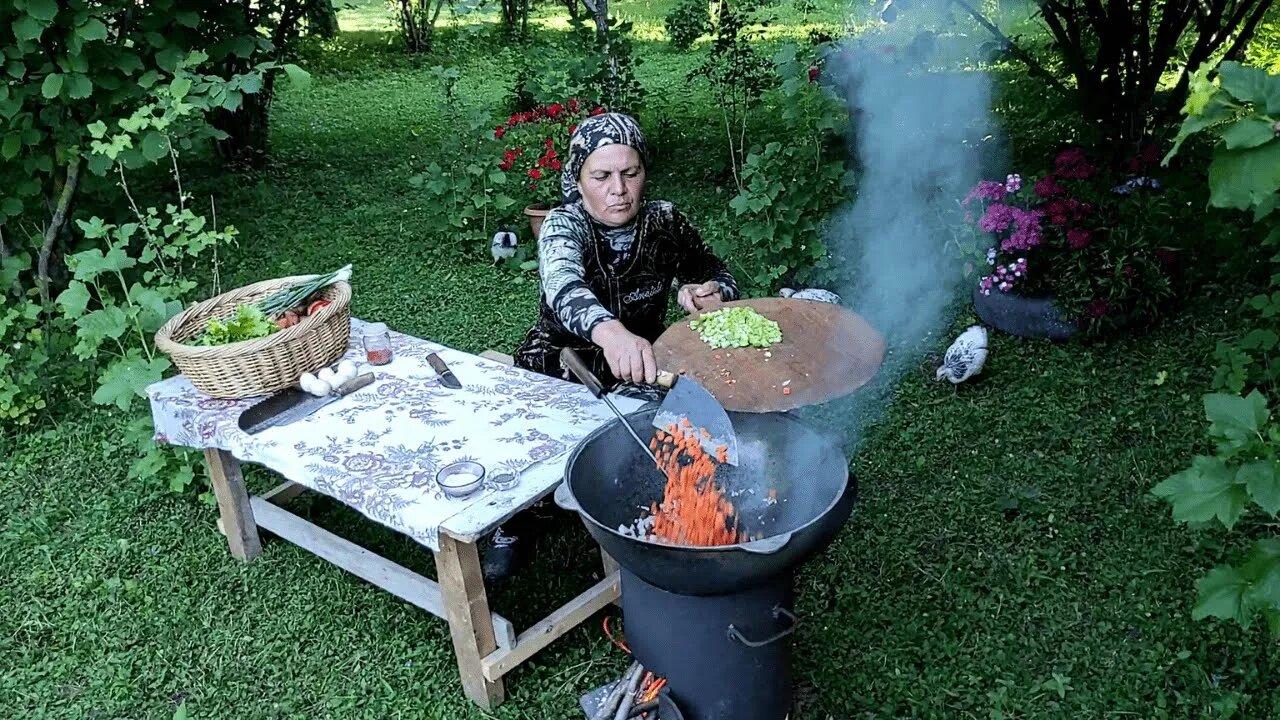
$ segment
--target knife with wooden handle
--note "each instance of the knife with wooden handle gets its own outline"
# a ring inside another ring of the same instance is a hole
[[[440,378],[442,386],[452,389],[461,389],[462,385],[443,360],[435,353],[431,353],[427,357],[428,362]]]

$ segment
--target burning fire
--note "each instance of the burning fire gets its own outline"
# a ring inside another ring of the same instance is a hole
[[[671,544],[695,546],[730,545],[745,541],[745,533],[740,532],[735,509],[715,480],[716,468],[726,460],[727,448],[719,447],[714,461],[702,447],[698,434],[710,438],[706,430],[694,430],[686,418],[680,427],[671,423],[664,432],[659,430],[649,444],[658,461],[658,468],[668,477],[661,504],[655,503],[650,508],[652,520],[651,538]]]

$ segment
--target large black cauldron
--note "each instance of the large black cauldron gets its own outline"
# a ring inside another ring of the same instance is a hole
[[[623,610],[627,635],[635,656],[646,668],[668,679],[673,699],[688,720],[783,720],[789,711],[791,696],[789,637],[798,619],[792,614],[793,570],[828,544],[850,514],[854,500],[846,460],[837,443],[790,415],[729,413],[739,440],[739,466],[721,466],[716,475],[737,510],[740,527],[757,541],[708,548],[673,546],[647,541],[620,532],[662,496],[666,480],[616,419],[590,435],[570,454],[565,481],[555,494],[558,504],[579,513],[592,537],[622,566]],[[651,435],[652,408],[628,415],[628,422],[643,438]]]
[[[789,414],[728,413],[739,441],[739,466],[721,465],[716,477],[737,511],[741,529],[758,541],[715,547],[677,547],[631,537],[618,530],[633,523],[650,504],[661,501],[666,480],[616,419],[587,436],[570,454],[564,482],[555,497],[563,508],[578,511],[591,535],[619,564],[654,586],[673,593],[699,595],[726,594],[758,585],[791,570],[827,544],[850,515],[855,495],[850,489],[847,461],[835,439],[823,435]],[[628,421],[642,438],[652,436],[653,408],[628,415]],[[770,490],[776,489],[776,502],[770,500]]]

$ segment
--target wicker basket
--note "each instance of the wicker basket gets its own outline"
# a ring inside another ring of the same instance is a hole
[[[199,390],[213,397],[233,399],[272,393],[295,384],[303,373],[316,371],[340,358],[347,350],[350,331],[349,305],[352,290],[347,283],[335,283],[319,290],[319,297],[330,301],[329,305],[292,326],[265,337],[217,346],[195,346],[184,343],[203,332],[209,319],[230,317],[238,305],[260,300],[283,288],[314,276],[296,276],[260,282],[236,289],[196,304],[170,319],[155,335],[155,346],[170,357],[183,375]]]

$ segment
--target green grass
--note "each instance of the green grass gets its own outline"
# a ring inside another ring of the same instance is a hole
[[[1145,336],[1062,346],[997,337],[983,378],[959,388],[933,382],[930,366],[906,376],[890,409],[853,462],[862,495],[854,521],[802,575],[796,665],[802,699],[797,718],[1216,718],[1223,703],[1239,701],[1244,718],[1279,714],[1277,672],[1263,633],[1189,619],[1194,582],[1224,543],[1177,526],[1146,490],[1182,465],[1203,440],[1198,396],[1208,386],[1208,354],[1225,329],[1221,303],[1205,300]],[[68,408],[38,431],[0,443],[0,718],[170,718],[181,702],[194,718],[481,718],[461,697],[445,624],[285,543],[268,542],[262,558],[245,565],[228,557],[210,505],[126,479],[131,454],[119,441],[126,418],[108,411]],[[343,13],[344,36],[307,50],[319,72],[310,91],[286,91],[274,108],[271,164],[258,174],[225,175],[191,162],[188,186],[217,200],[220,220],[240,227],[241,245],[223,257],[224,285],[356,263],[355,314],[470,350],[512,347],[534,316],[535,283],[488,264],[488,228],[443,238],[423,230],[431,207],[406,183],[409,175],[452,151],[454,120],[468,107],[497,107],[509,86],[513,55],[489,52],[484,36],[421,61],[400,57],[382,33],[385,5],[368,0]],[[702,144],[719,118],[705,90],[682,81],[707,48],[681,54],[642,36],[640,78],[650,90],[646,124],[668,116],[677,128],[660,138],[667,158],[655,177],[656,192],[679,201],[710,237],[734,237],[715,151]],[[576,695],[617,672],[624,663],[591,621],[509,676],[510,701],[492,715],[501,718],[577,718]],[[551,520],[531,571],[495,601],[496,610],[527,624],[587,584],[595,571],[588,541],[574,519]],[[304,502],[302,512],[421,572],[431,572],[429,552],[322,499]],[[458,106],[445,103],[427,68],[442,61],[464,71]],[[639,29],[660,27],[666,4],[629,2],[619,11],[648,19]],[[524,52],[551,52],[552,29],[541,29]],[[259,491],[272,479],[255,471],[249,481]],[[792,16],[777,33],[798,35]]]

